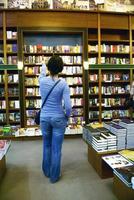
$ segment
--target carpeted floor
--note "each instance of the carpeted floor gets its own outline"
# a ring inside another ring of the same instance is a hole
[[[59,182],[52,184],[49,181],[43,174],[41,170],[42,152],[42,140],[32,141],[21,141],[12,142],[10,149],[7,154],[6,158],[7,164],[7,172],[0,186],[0,200],[117,200],[113,192],[113,179],[100,179],[99,177],[87,160],[87,146],[80,137],[79,139],[64,139],[62,158],[62,176]]]

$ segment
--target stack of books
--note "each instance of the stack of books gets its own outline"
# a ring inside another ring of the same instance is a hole
[[[118,149],[117,148],[117,139],[116,135],[112,134],[109,130],[103,127],[97,129],[100,131],[102,137],[103,136],[106,140],[107,138],[107,147],[108,149],[107,150],[109,151]]]
[[[88,144],[92,144],[93,136],[100,135],[100,132],[96,129],[93,128],[89,125],[85,125],[87,126],[83,127],[83,138]]]
[[[100,135],[102,134],[97,134],[99,135],[94,135],[92,138],[92,147],[98,152],[102,152],[107,151],[108,147],[107,139],[102,136]]]
[[[132,148],[134,148],[134,121],[129,119],[122,119],[119,123],[119,125],[125,128],[126,128],[127,132],[126,137],[126,147],[127,149]]]
[[[115,173],[117,177],[122,181],[129,187],[133,187],[132,186],[133,181],[132,183],[132,177],[134,177],[134,165],[130,165],[132,166],[128,166],[114,169],[114,175]]]
[[[104,127],[107,127],[110,131],[112,133],[117,136],[117,148],[118,150],[125,149],[126,145],[126,128],[123,127],[115,123],[104,123]]]

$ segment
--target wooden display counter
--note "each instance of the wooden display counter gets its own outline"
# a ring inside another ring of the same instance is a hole
[[[113,170],[103,161],[102,157],[108,155],[115,154],[118,152],[116,151],[103,152],[99,153],[96,151],[95,150],[92,146],[88,144],[88,160],[89,162],[93,167],[101,178],[108,178],[113,177]]]
[[[114,188],[114,192],[116,196],[118,199],[119,200],[134,200],[134,191],[133,189],[126,186],[125,183],[123,183],[114,173],[114,180],[113,178],[114,182],[113,181]]]
[[[0,161],[0,183],[6,171],[6,159],[4,155],[3,157]]]

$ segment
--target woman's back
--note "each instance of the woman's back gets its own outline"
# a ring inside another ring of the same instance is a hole
[[[46,117],[64,117],[66,112],[67,117],[68,116],[69,116],[71,111],[71,107],[69,93],[69,88],[67,84],[64,80],[65,79],[60,79],[60,81],[55,87],[49,96],[42,110],[41,111],[41,118]],[[50,90],[53,86],[58,80],[59,79],[53,79],[53,78],[49,76],[47,77],[42,77],[40,81],[40,90],[42,101],[43,102],[47,95]],[[64,103],[65,106],[61,105]],[[64,109],[63,107],[65,107],[65,111]]]

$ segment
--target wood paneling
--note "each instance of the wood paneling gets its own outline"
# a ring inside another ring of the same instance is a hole
[[[7,11],[6,13],[7,25],[8,27],[12,26],[25,27],[72,27],[77,28],[75,27],[86,28],[88,27],[97,28],[97,15],[96,13],[82,12],[51,12],[43,11],[45,12],[31,11]]]
[[[129,29],[129,15],[123,14],[125,15],[121,14],[103,14],[105,13],[101,14],[100,23],[100,27],[103,28],[118,29]]]

